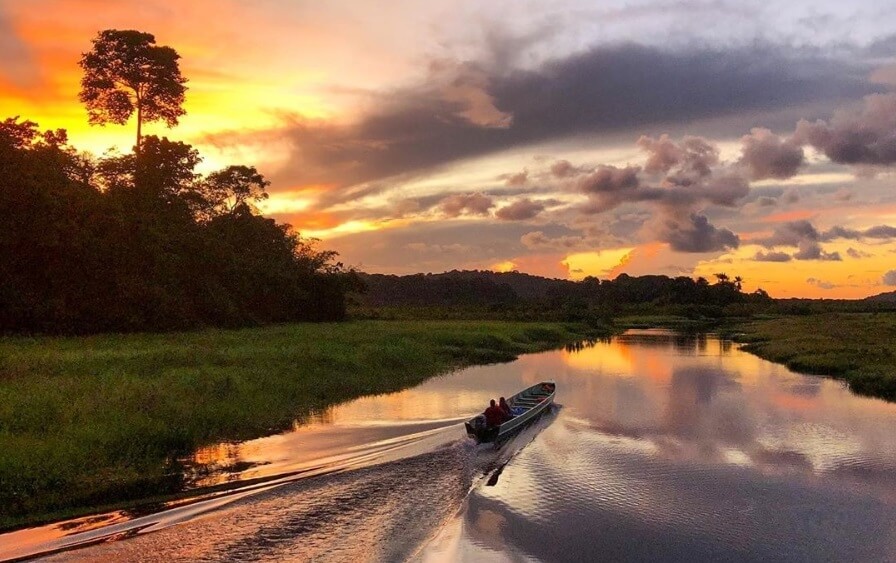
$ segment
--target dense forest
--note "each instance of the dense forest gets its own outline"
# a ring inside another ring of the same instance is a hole
[[[367,288],[366,294],[356,296],[355,315],[375,317],[499,318],[572,320],[607,319],[622,315],[675,315],[693,318],[720,318],[765,313],[805,314],[827,311],[876,311],[896,308],[896,302],[879,297],[862,300],[821,300],[799,299],[774,300],[762,289],[750,293],[742,292],[742,278],[721,273],[715,275],[713,282],[701,277],[650,275],[634,277],[623,273],[611,281],[588,277],[581,281],[550,279],[517,272],[498,273],[489,271],[453,271],[440,274],[392,275],[362,274],[361,278]]]
[[[40,131],[36,123],[12,118],[0,123],[0,229],[0,331],[72,333],[186,328],[204,324],[231,326],[295,320],[337,320],[345,315],[345,294],[354,277],[333,260],[333,253],[317,250],[286,226],[261,216],[252,204],[265,196],[266,181],[254,168],[234,165],[204,177],[195,172],[201,156],[187,144],[153,136],[143,137],[139,153],[93,158],[70,147],[64,130]]]

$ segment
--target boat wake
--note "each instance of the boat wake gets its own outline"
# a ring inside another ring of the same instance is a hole
[[[548,413],[498,448],[491,444],[477,445],[465,436],[459,418],[415,424],[335,425],[305,437],[303,444],[316,441],[329,447],[315,447],[320,456],[314,459],[292,459],[287,455],[255,468],[256,478],[224,491],[205,493],[154,507],[156,511],[117,511],[0,535],[0,560],[16,560],[39,556],[68,561],[103,559],[154,561],[259,559],[280,560],[343,560],[359,557],[363,560],[395,560],[409,557],[461,508],[464,499],[475,486],[496,483],[505,467],[554,415]]]

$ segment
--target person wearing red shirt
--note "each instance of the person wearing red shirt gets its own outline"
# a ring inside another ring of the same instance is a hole
[[[494,399],[490,399],[490,405],[484,412],[485,417],[486,419],[487,427],[492,427],[499,426],[505,421],[505,413],[496,403]]]

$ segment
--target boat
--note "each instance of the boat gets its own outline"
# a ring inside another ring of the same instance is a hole
[[[551,381],[545,381],[532,386],[514,395],[507,400],[514,417],[497,426],[487,427],[484,414],[475,416],[465,423],[467,434],[479,443],[500,442],[507,438],[541,415],[553,402],[557,385]]]

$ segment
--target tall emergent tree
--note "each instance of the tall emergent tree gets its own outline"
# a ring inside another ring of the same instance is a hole
[[[183,107],[187,80],[181,75],[178,63],[179,55],[170,47],[156,45],[155,37],[151,34],[132,30],[103,30],[93,41],[93,49],[83,55],[79,63],[85,73],[81,82],[80,100],[87,106],[90,124],[104,125],[108,123],[125,124],[136,111],[137,125],[137,138],[135,149],[139,155],[141,145],[142,122],[164,121],[169,128],[177,124],[179,117],[185,114]]]

